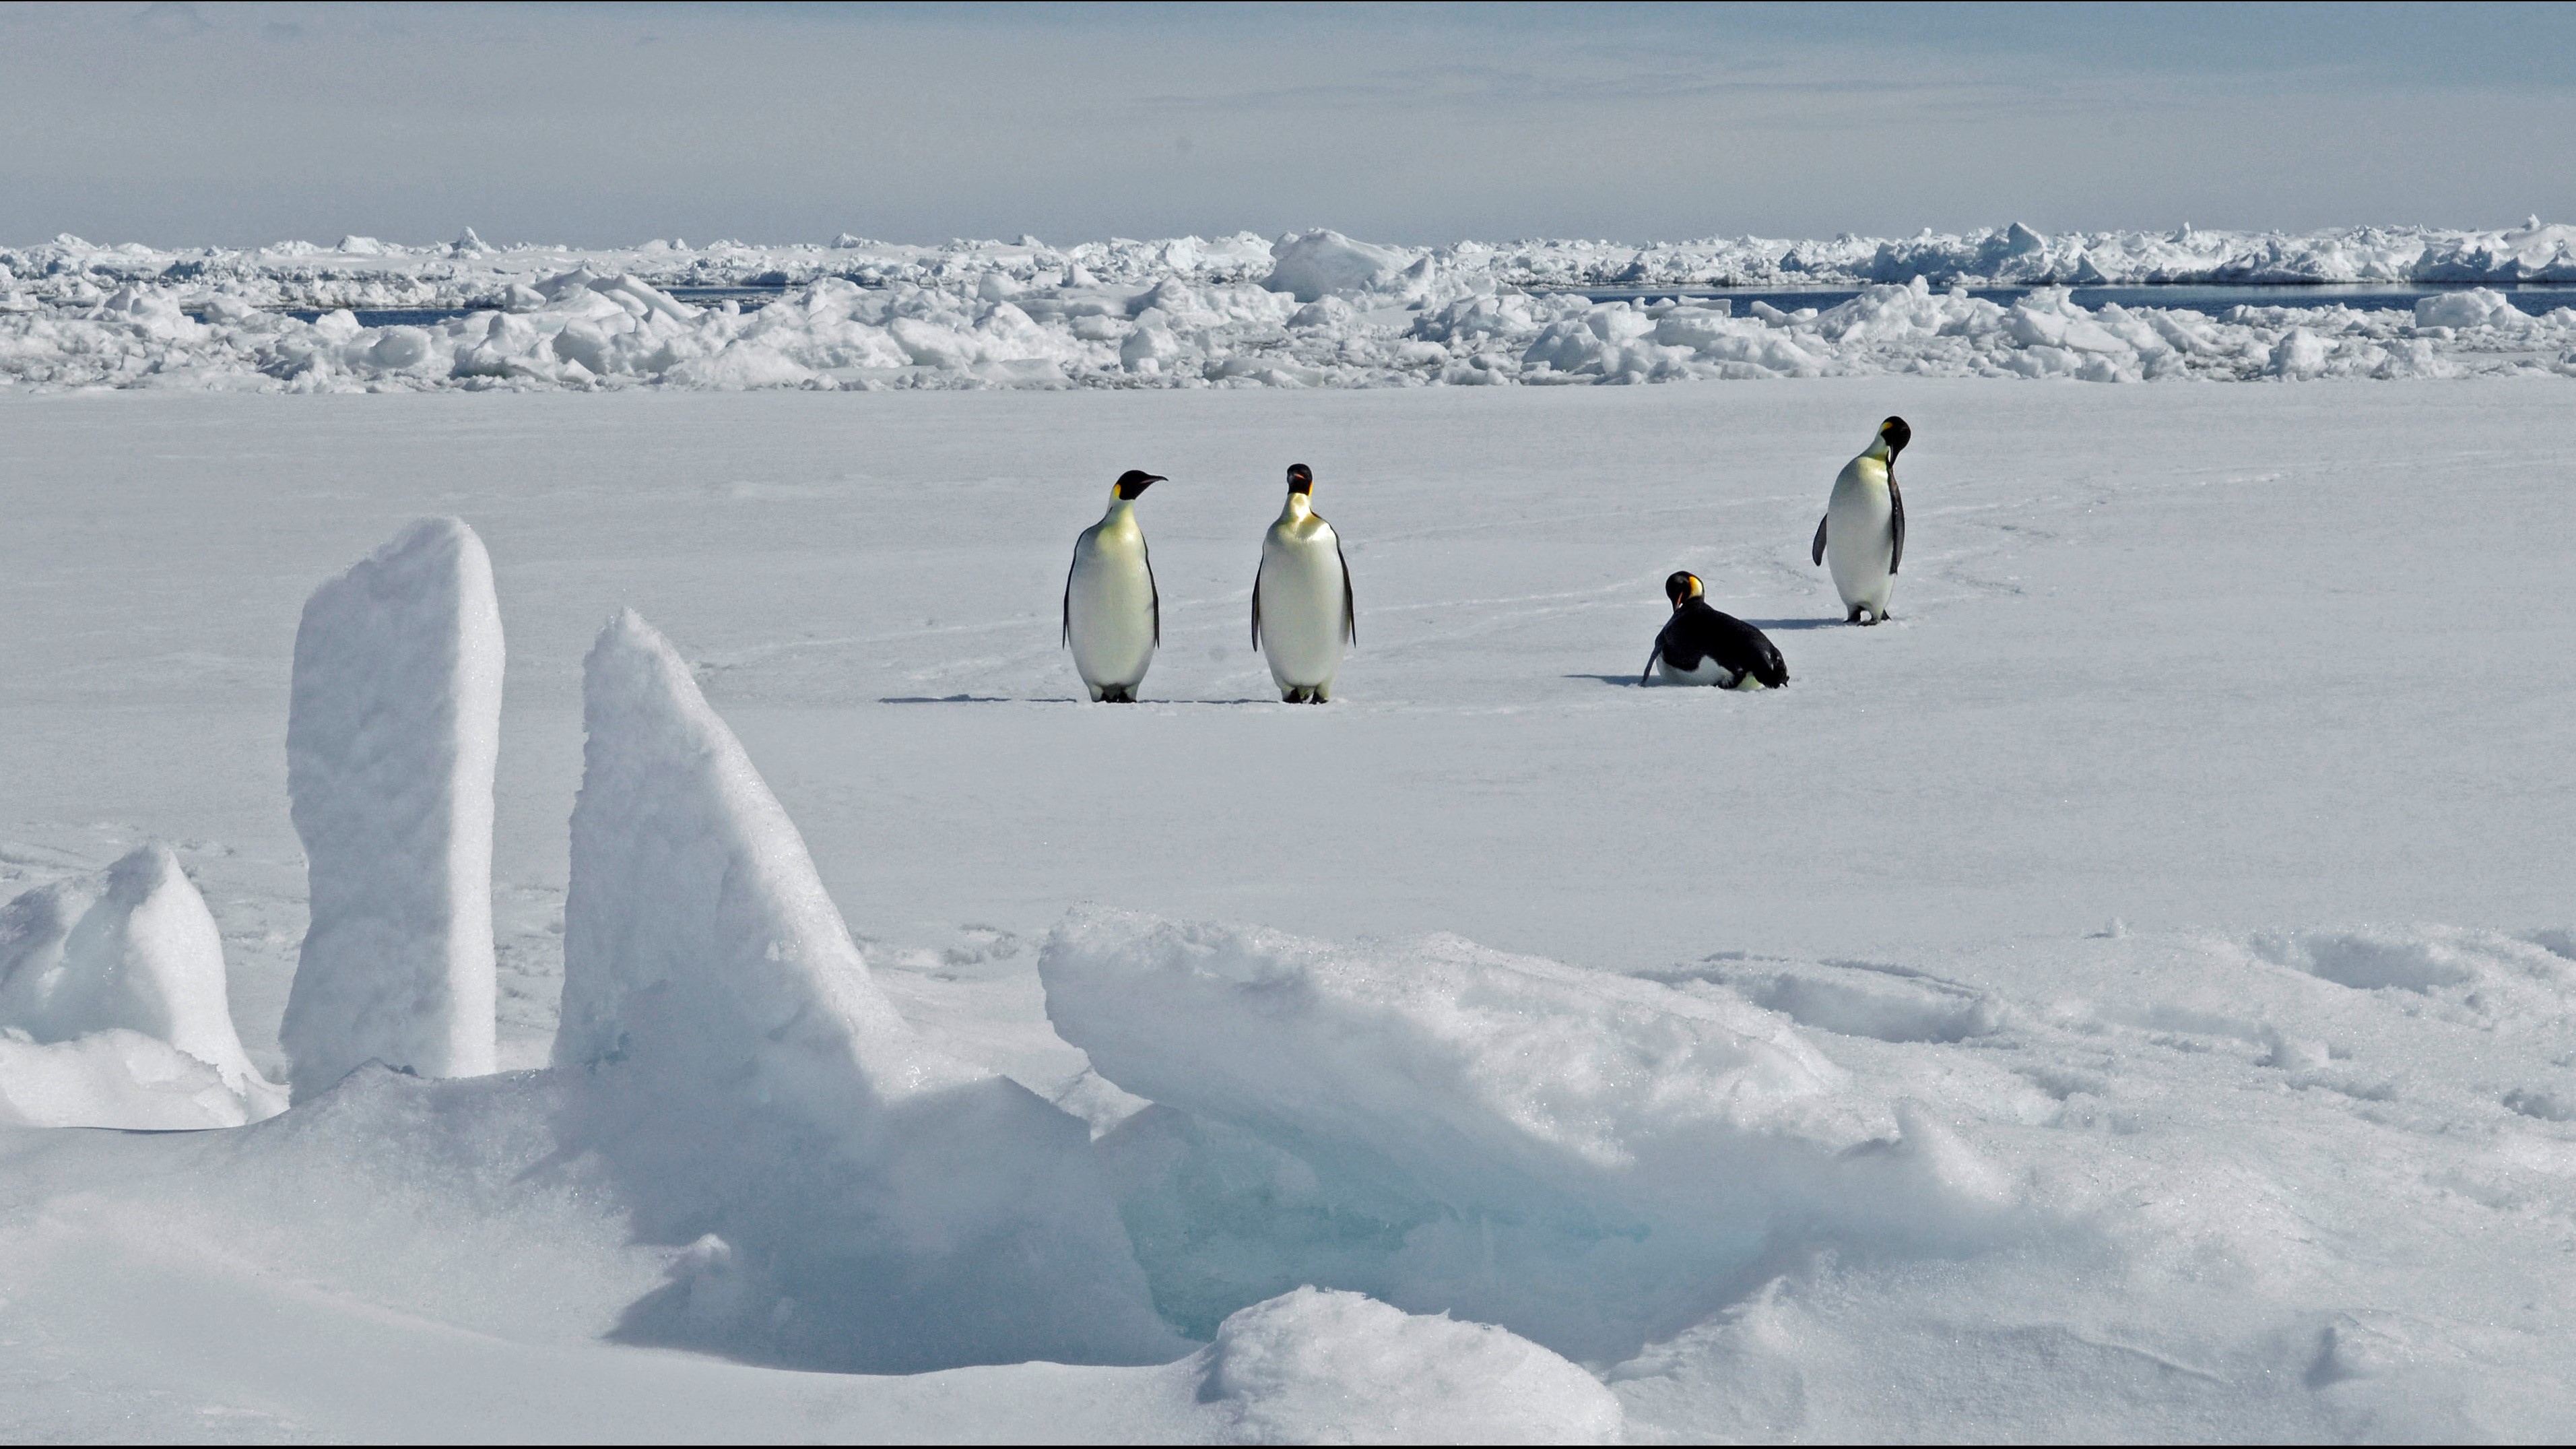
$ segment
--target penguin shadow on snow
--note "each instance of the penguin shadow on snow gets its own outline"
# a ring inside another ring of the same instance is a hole
[[[1816,631],[1855,627],[1846,620],[1829,616],[1816,617],[1747,619],[1743,621],[1763,633]],[[1571,673],[1559,676],[1564,679],[1595,681],[1605,685],[1629,689],[1681,687],[1659,678],[1642,682],[1635,674],[1587,673]],[[1898,616],[1890,616],[1885,622],[1892,624],[1903,622]]]
[[[1642,681],[1634,674],[1587,673],[1561,674],[1562,679],[1595,681],[1604,685],[1628,689],[1687,689],[1704,687],[1685,684],[1677,684],[1659,677]],[[1760,693],[1765,691],[1751,690],[1745,691],[1719,690],[1720,693]]]
[[[1785,631],[1805,631],[1851,627],[1846,619],[1823,617],[1766,619],[1749,619],[1745,622],[1766,633]],[[1896,616],[1891,615],[1887,622],[1897,622]]]
[[[1743,621],[1766,634],[1776,632],[1799,632],[1867,627],[1852,624],[1843,619],[1828,617],[1779,619],[1750,619]],[[1652,688],[1689,688],[1660,678],[1642,681],[1634,674],[1570,673],[1559,677],[1570,680],[1590,680],[1609,686],[1629,689]],[[1887,626],[1902,626],[1910,622],[1910,617],[1891,615],[1883,621]]]
[[[1093,702],[1069,695],[1054,695],[1021,697],[957,694],[946,696],[897,696],[881,697],[875,702],[887,705],[1021,704],[1079,705]],[[1243,696],[1224,698],[1168,698],[1146,695],[1129,702],[1145,705],[1183,706],[1230,706],[1276,704],[1280,701],[1258,696]]]

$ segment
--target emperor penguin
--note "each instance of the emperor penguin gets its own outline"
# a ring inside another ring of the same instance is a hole
[[[1063,602],[1063,637],[1093,701],[1132,702],[1159,643],[1159,599],[1145,538],[1133,512],[1135,499],[1164,477],[1130,469],[1115,482],[1107,511],[1099,522],[1081,532],[1074,547]]]
[[[1312,472],[1305,464],[1287,469],[1288,494],[1284,508],[1265,536],[1252,601],[1252,644],[1265,655],[1274,679],[1287,702],[1327,703],[1346,643],[1356,645],[1355,610],[1348,571],[1336,532],[1311,506]]]
[[[1659,635],[1639,683],[1642,688],[1659,667],[1666,682],[1715,686],[1728,689],[1782,688],[1789,678],[1781,653],[1758,628],[1708,605],[1700,578],[1684,570],[1668,577],[1665,588],[1673,612]]]
[[[1827,510],[1815,533],[1811,555],[1816,564],[1830,563],[1831,573],[1847,613],[1847,622],[1875,625],[1888,617],[1887,602],[1902,559],[1906,532],[1905,513],[1892,468],[1897,455],[1910,441],[1910,428],[1901,417],[1889,417],[1883,421],[1872,444],[1843,467],[1833,486]]]

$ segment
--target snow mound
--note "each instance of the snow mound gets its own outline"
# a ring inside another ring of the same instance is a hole
[[[44,1088],[60,1125],[112,1126],[232,1125],[269,1116],[284,1107],[284,1093],[264,1079],[243,1052],[227,1002],[225,965],[219,931],[198,891],[167,847],[156,842],[140,847],[98,875],[75,877],[24,893],[0,910],[0,1026],[21,1036],[13,1070],[108,1082],[114,1091],[91,1100]],[[222,1103],[205,1108],[215,1120],[169,1121],[173,1094],[193,1104],[205,1097],[199,1071],[211,1072]],[[131,1085],[143,1119],[121,1119],[111,1101]],[[18,1082],[0,1081],[24,1117],[31,1110]]]
[[[97,1127],[133,1130],[179,1130],[243,1126],[253,1110],[213,1067],[157,1038],[120,1028],[89,1033],[68,1041],[40,1044],[13,1027],[0,1034],[0,1125],[39,1127]],[[282,1106],[273,1090],[259,1105],[264,1114]]]
[[[1404,251],[1359,242],[1332,230],[1315,230],[1293,237],[1274,250],[1274,267],[1261,285],[1271,291],[1289,293],[1302,303],[1313,303],[1328,295],[1347,296],[1382,288],[1415,260]]]
[[[2385,927],[2257,933],[2248,941],[2252,957],[2358,991],[2393,989],[2431,998],[2486,1017],[2555,1016],[2566,1009],[2576,988],[2576,964],[2550,945],[2548,932],[2532,940],[2458,927]]]
[[[1782,1018],[1711,982],[1666,985],[1502,953],[1443,935],[1394,946],[1339,947],[1250,928],[1177,924],[1111,911],[1080,911],[1058,926],[1039,961],[1051,1020],[1109,1082],[1158,1103],[1103,1137],[1130,1231],[1166,1315],[1199,1332],[1233,1309],[1304,1281],[1358,1289],[1415,1312],[1459,1311],[1587,1360],[1633,1351],[1654,1322],[1681,1313],[1784,1234],[1861,1242],[1880,1252],[1941,1249],[1982,1240],[2014,1206],[2012,1186],[1923,1103],[1865,1094]]]
[[[1012,1081],[932,1050],[901,1018],[873,981],[792,823],[670,645],[630,610],[605,626],[585,663],[586,764],[573,820],[562,1012],[554,1065],[585,1082],[568,1140],[605,1161],[631,1204],[639,1237],[683,1247],[668,1285],[629,1312],[619,1332],[630,1341],[692,1346],[810,1367],[886,1372],[1029,1360],[1136,1363],[1169,1360],[1180,1346],[1156,1320],[1083,1124]]]
[[[1605,1444],[1620,1442],[1624,1417],[1617,1397],[1581,1368],[1501,1328],[1409,1314],[1355,1293],[1319,1291],[1309,1285],[1228,1316],[1210,1349],[1202,1397],[1232,1415],[1240,1442],[1269,1444],[1542,1443]]]
[[[424,519],[310,596],[297,633],[287,742],[293,819],[307,855],[311,919],[280,1033],[298,1098],[320,1091],[369,1059],[432,1076],[470,1076],[495,1070],[496,984],[491,915],[492,833],[504,648],[490,562],[478,536],[459,519]]]
[[[2414,309],[2416,325],[2422,327],[2474,328],[2479,327],[2513,327],[2533,320],[2516,308],[2503,294],[2487,288],[2473,288],[2466,291],[2425,298],[2417,302]]]

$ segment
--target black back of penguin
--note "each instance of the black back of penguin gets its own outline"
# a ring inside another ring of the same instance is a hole
[[[1675,601],[1675,610],[1656,640],[1655,655],[1677,671],[1689,672],[1712,660],[1740,680],[1747,675],[1769,688],[1784,687],[1789,678],[1783,655],[1762,631],[1740,619],[1712,608],[1700,594],[1699,579],[1685,572],[1676,574],[1667,582],[1667,594]]]

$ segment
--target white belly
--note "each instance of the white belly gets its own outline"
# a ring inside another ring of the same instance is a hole
[[[1736,682],[1738,676],[1713,658],[1703,657],[1697,666],[1688,670],[1677,669],[1658,651],[1655,661],[1658,674],[1668,683],[1731,688]]]
[[[1874,615],[1883,615],[1892,587],[1891,565],[1893,549],[1892,514],[1884,464],[1867,457],[1852,460],[1837,479],[1830,498],[1826,524],[1826,560],[1845,609],[1868,607]]]
[[[1262,649],[1275,681],[1282,689],[1330,688],[1344,654],[1346,587],[1337,541],[1328,525],[1300,538],[1276,524],[1265,539],[1258,586]]]
[[[1154,652],[1153,590],[1140,531],[1131,527],[1122,531],[1088,530],[1077,543],[1069,588],[1069,643],[1079,674],[1095,691],[1103,687],[1131,688],[1144,679]]]

